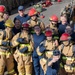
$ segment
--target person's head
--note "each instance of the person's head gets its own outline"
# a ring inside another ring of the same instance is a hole
[[[41,31],[41,29],[40,25],[35,25],[34,28],[34,32],[38,35],[40,35]]]
[[[68,33],[70,36],[72,34],[72,30],[71,26],[66,26],[65,33]]]
[[[9,19],[9,15],[8,12],[5,12],[3,16],[3,17],[5,21]]]
[[[56,15],[52,15],[49,19],[51,25],[52,24],[54,26],[56,26],[58,22],[58,17]]]
[[[4,13],[6,9],[4,5],[0,5],[0,17],[3,17]]]
[[[25,22],[25,23],[22,24],[22,30],[24,31],[28,31],[29,29],[29,24]]]
[[[32,8],[33,9],[30,9],[28,14],[31,18],[31,19],[35,21],[37,19],[38,15],[36,9]]]
[[[24,16],[24,12],[25,10],[23,6],[19,6],[18,8],[18,12],[20,16]]]
[[[62,24],[65,25],[67,22],[67,17],[65,16],[61,16],[60,19]]]
[[[12,31],[13,26],[14,28],[14,24],[9,18],[5,23],[6,28],[8,31]]]
[[[60,38],[60,42],[61,40],[62,42],[65,46],[69,45],[71,38],[69,34],[67,33],[63,33]]]
[[[14,21],[15,27],[17,28],[21,28],[21,24],[20,20],[15,18]]]
[[[52,31],[49,30],[45,32],[46,39],[49,41],[53,40],[52,39]]]

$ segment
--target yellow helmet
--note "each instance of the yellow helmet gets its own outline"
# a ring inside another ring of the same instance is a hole
[[[5,22],[5,26],[13,28],[11,27],[14,27],[14,23],[9,19]]]

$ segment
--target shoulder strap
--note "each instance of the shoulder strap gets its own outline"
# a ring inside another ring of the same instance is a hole
[[[62,44],[61,49],[61,53],[62,53],[64,46],[64,44]]]

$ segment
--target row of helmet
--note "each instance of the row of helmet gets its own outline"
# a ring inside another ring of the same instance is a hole
[[[70,35],[67,33],[63,33],[60,38],[60,41],[66,41],[71,39]],[[45,34],[46,37],[52,37],[52,31],[46,31]]]
[[[28,14],[30,17],[38,14],[40,12],[36,12],[38,11],[34,8],[33,8],[31,9],[30,9]],[[52,15],[49,19],[51,21],[58,21],[58,17],[56,15]]]

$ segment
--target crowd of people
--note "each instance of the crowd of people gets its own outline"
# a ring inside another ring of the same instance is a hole
[[[9,15],[7,11],[6,13],[6,7],[2,5],[0,5],[0,75],[4,75],[4,72],[7,71],[8,73],[8,75],[75,75],[75,22],[75,13],[74,15],[75,10],[75,6],[71,6],[69,3],[61,12],[60,16],[60,20],[57,15],[53,15],[49,17],[49,22],[51,22],[47,25],[44,24],[39,17],[39,15],[36,9],[35,8],[31,8],[27,14],[24,13],[25,9],[23,6],[19,6],[18,8],[18,12],[20,14],[16,16],[13,21],[9,18]]]

